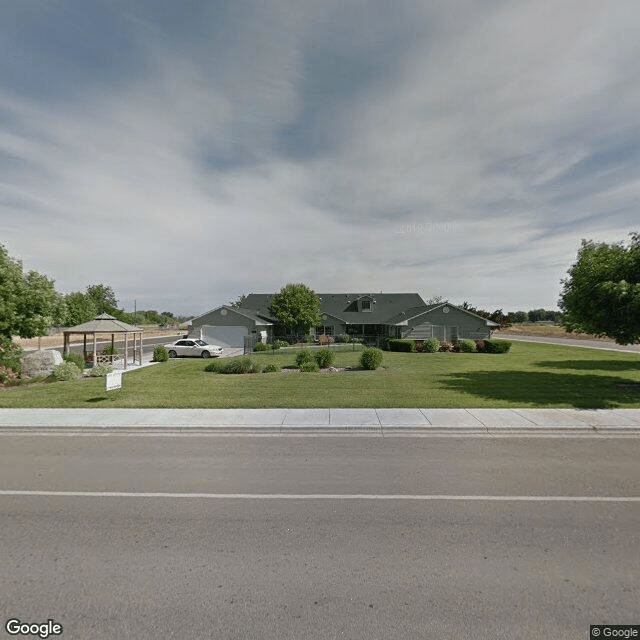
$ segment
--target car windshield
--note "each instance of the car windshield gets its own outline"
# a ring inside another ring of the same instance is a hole
[[[204,346],[207,344],[202,340],[195,340],[196,345]]]

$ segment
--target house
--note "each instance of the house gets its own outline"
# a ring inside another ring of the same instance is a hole
[[[319,293],[323,323],[311,331],[316,336],[324,334],[335,338],[342,334],[361,339],[364,343],[379,345],[382,339],[386,337],[415,339],[420,341],[430,337],[436,337],[442,340],[452,340],[489,338],[491,330],[500,325],[467,310],[445,302],[427,305],[417,293]],[[250,294],[242,301],[242,307],[220,306],[192,319],[190,323],[189,335],[222,346],[243,346],[246,340],[255,339],[268,342],[274,339],[289,339],[295,336],[270,313],[271,301],[276,294]]]

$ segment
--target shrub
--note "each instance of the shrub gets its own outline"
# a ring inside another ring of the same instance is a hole
[[[63,355],[63,360],[68,362],[72,362],[76,364],[81,371],[84,370],[85,364],[84,358],[82,354],[71,352],[64,356]]]
[[[474,341],[469,339],[464,339],[460,344],[460,351],[467,353],[473,353],[477,351],[476,345]]]
[[[300,365],[300,370],[303,372],[317,372],[319,371],[319,367],[317,363],[314,359],[313,361],[303,361]]]
[[[281,370],[281,365],[277,362],[271,362],[264,367],[263,372],[263,373],[278,372]]]
[[[115,345],[107,345],[103,350],[105,355],[117,355],[119,352]]]
[[[425,340],[423,344],[424,348],[424,352],[433,353],[437,352],[440,347],[440,339],[433,337]]]
[[[82,372],[78,366],[73,362],[66,361],[55,366],[52,371],[51,376],[58,381],[79,380],[82,376]]]
[[[351,339],[352,344],[353,343],[358,344],[362,343],[362,339],[355,337]]]
[[[312,351],[308,348],[304,348],[299,351],[296,355],[295,360],[297,366],[301,367],[302,363],[307,362],[316,362]]]
[[[335,352],[331,349],[327,347],[322,347],[316,351],[315,355],[315,359],[320,368],[325,368],[330,366],[334,363],[335,359]]]
[[[337,341],[340,343],[349,343],[350,341],[350,337],[346,334],[341,334],[337,336]]]
[[[476,350],[479,352],[485,352],[486,350],[486,341],[482,339],[475,341],[476,346]]]
[[[461,351],[461,345],[460,341],[457,341],[457,340],[452,343],[452,351],[458,353]]]
[[[256,352],[260,352],[269,350],[270,347],[266,344],[262,342],[257,342],[254,347],[253,350]]]
[[[490,339],[485,341],[485,351],[488,353],[495,353],[499,354],[508,352],[510,349],[512,344],[510,341],[502,339]]]
[[[223,361],[215,361],[210,363],[205,366],[204,371],[225,374],[235,374],[256,373],[262,371],[255,361],[248,357],[239,357],[241,358],[230,359]]]
[[[272,349],[277,349],[290,346],[289,342],[285,340],[274,340],[272,343]]]
[[[442,341],[440,343],[438,351],[441,352],[448,352],[452,351],[453,347],[452,343],[448,341]]]
[[[365,348],[362,352],[360,358],[360,366],[365,369],[371,370],[375,370],[381,365],[383,358],[383,353],[380,349],[374,348]]]
[[[387,342],[390,350],[398,352],[416,352],[416,345],[415,340],[407,339],[389,339]]]
[[[309,334],[307,334],[306,336],[305,334],[303,341],[306,343],[313,343],[313,336]]]
[[[113,372],[113,367],[107,363],[98,364],[90,370],[90,377],[105,377],[109,373]]]
[[[327,334],[323,334],[318,337],[318,341],[320,345],[332,344],[335,343],[335,339],[331,336],[325,335]]]
[[[0,365],[3,365],[15,372],[20,372],[22,367],[21,360],[24,354],[23,349],[18,345],[12,342],[11,339],[4,336],[0,336]]]
[[[162,345],[155,345],[153,352],[153,361],[158,362],[163,362],[168,361],[169,357],[167,349]]]

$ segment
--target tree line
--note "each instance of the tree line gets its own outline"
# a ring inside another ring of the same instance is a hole
[[[25,274],[21,261],[11,257],[4,246],[0,245],[0,363],[16,350],[11,337],[31,338],[46,335],[53,326],[74,326],[91,320],[100,314],[105,312],[122,321],[132,324],[173,324],[186,319],[165,311],[159,313],[154,310],[139,311],[135,315],[118,308],[118,301],[112,287],[103,284],[89,285],[86,290],[63,294],[57,292],[54,285],[54,280],[33,270]]]

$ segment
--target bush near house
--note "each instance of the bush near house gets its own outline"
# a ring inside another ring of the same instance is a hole
[[[269,350],[270,346],[262,342],[257,342],[254,347],[253,350],[256,352],[260,352]]]
[[[305,362],[316,362],[312,351],[307,348],[303,348],[296,354],[295,361],[297,366],[300,367]]]
[[[153,352],[153,361],[158,362],[164,362],[168,361],[169,357],[167,349],[162,345],[155,345]]]
[[[265,373],[277,372],[281,371],[281,367],[279,363],[277,362],[271,362],[264,367],[262,371]]]
[[[365,348],[362,352],[360,358],[360,366],[365,369],[370,370],[374,370],[378,368],[381,364],[383,359],[383,353],[380,349],[374,348]]]
[[[229,359],[225,361],[215,361],[205,366],[204,371],[223,374],[234,374],[257,373],[261,371],[261,368],[255,361],[248,357],[240,357],[242,358]]]
[[[440,339],[432,337],[425,340],[423,344],[424,351],[428,353],[434,353],[438,351],[440,347]]]
[[[397,339],[391,338],[386,341],[390,351],[401,352],[416,352],[416,344],[415,340],[407,339]]]
[[[477,350],[476,345],[474,341],[469,339],[464,339],[460,344],[460,350],[465,353],[475,353]]]
[[[324,347],[319,349],[315,353],[315,359],[319,367],[324,368],[331,366],[335,361],[335,352],[329,348]]]
[[[438,351],[441,352],[451,352],[453,349],[453,345],[451,342],[447,341],[441,341],[439,347]]]
[[[350,337],[346,334],[341,334],[337,336],[337,341],[340,343],[349,343],[350,341]]]
[[[500,339],[490,339],[484,341],[485,345],[485,352],[490,353],[507,353],[510,349],[512,345],[511,341]]]
[[[281,348],[290,346],[288,342],[284,340],[279,340],[277,339],[272,341],[271,346],[271,350],[276,350]]]

